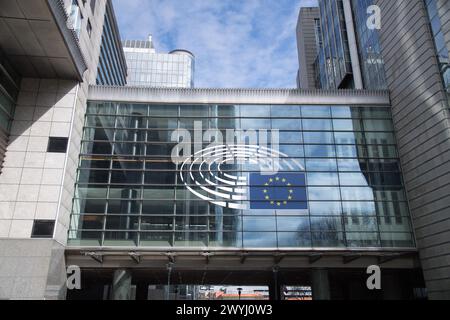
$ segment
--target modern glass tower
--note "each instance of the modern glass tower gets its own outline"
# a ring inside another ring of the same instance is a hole
[[[349,43],[352,71],[354,81],[359,72],[354,71],[360,69],[362,89],[388,89],[390,93],[393,119],[400,160],[402,164],[406,193],[410,206],[414,229],[429,297],[439,299],[450,298],[449,264],[447,259],[450,253],[447,243],[450,236],[450,228],[443,222],[449,220],[448,169],[450,146],[448,142],[450,131],[448,124],[450,118],[449,109],[449,78],[450,22],[449,18],[450,2],[443,0],[410,0],[403,6],[400,1],[380,0],[343,0]],[[319,79],[329,79],[330,71],[328,60],[319,55],[317,69]],[[376,5],[381,18],[381,29],[370,29],[366,23],[377,10],[368,10],[370,5]],[[320,18],[323,25],[336,16],[322,9]],[[326,36],[326,29],[323,33],[324,47],[333,45],[335,41]],[[319,8],[330,6],[329,1],[319,1]],[[357,49],[353,55],[352,47]]]
[[[315,66],[315,61],[320,49],[322,46],[322,38],[319,12],[318,8],[301,8],[296,29],[298,50],[299,54],[299,66],[300,66],[297,79],[297,84],[298,88],[307,89],[312,89],[316,87]]]
[[[332,89],[338,88],[343,89],[350,88],[387,89],[383,59],[381,53],[378,30],[372,30],[367,26],[368,16],[367,10],[375,2],[371,0],[358,0],[354,1],[344,0],[340,1],[334,0],[320,0],[319,5],[319,14],[317,18],[320,23],[320,27],[315,29],[317,33],[315,45],[318,49],[314,65],[314,70],[302,71],[316,78],[315,88]],[[299,51],[300,57],[306,56],[306,52]]]
[[[103,29],[101,48],[96,83],[99,85],[109,85],[124,86],[127,82],[127,64],[121,42],[120,35],[113,7],[111,2],[107,2],[105,18]]]
[[[161,87],[168,88],[192,88],[194,84],[195,56],[187,50],[174,50],[167,54],[163,53],[157,53],[153,44],[151,35],[148,41],[132,40],[127,40],[123,42],[125,54],[129,70],[128,85],[133,86]]]
[[[372,0],[360,0],[358,1],[352,1],[352,6],[355,28],[355,34],[357,41],[358,51],[364,86],[367,89],[387,89],[387,83],[383,58],[381,51],[379,36],[379,30],[375,29],[369,29],[367,25],[368,16],[367,9],[376,2]]]
[[[342,0],[325,0],[319,2],[319,8],[321,25],[322,41],[319,50],[316,73],[320,84],[320,88],[326,89],[341,88],[353,88],[352,67],[351,68],[350,51],[348,41],[347,25],[345,20],[343,2]]]

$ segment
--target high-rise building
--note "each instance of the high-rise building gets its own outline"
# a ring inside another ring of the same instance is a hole
[[[448,190],[450,154],[450,146],[448,138],[450,134],[450,117],[448,100],[449,92],[450,2],[443,0],[414,0],[406,2],[383,0],[343,0],[342,5],[347,17],[353,16],[352,21],[347,21],[347,33],[350,51],[356,47],[358,55],[350,54],[353,78],[358,74],[358,66],[361,71],[362,87],[366,89],[388,89],[390,93],[393,121],[403,172],[403,176],[423,272],[430,298],[450,298],[450,265],[448,261],[450,250],[448,243],[450,236],[450,227],[447,222],[450,218],[448,207],[450,201]],[[318,71],[320,79],[330,79],[329,59],[321,60],[319,55]],[[372,15],[380,12],[381,26],[369,28]],[[331,13],[321,9],[320,16],[323,25],[335,16]],[[333,45],[335,41],[326,36],[326,29],[323,33],[324,48]],[[323,8],[340,1],[319,0],[319,7]],[[356,46],[352,46],[352,38],[356,39]],[[339,83],[334,83],[334,87],[339,87]],[[377,6],[374,11],[370,6]]]
[[[104,20],[101,46],[96,83],[99,85],[109,85],[124,86],[127,82],[127,64],[121,42],[120,35],[112,3],[108,1],[106,7],[106,11]]]
[[[317,81],[320,85],[320,88],[328,89],[339,88],[354,88],[353,74],[350,56],[350,52],[347,28],[348,27],[344,9],[344,4],[345,0],[324,0],[319,2],[320,21],[321,25],[320,29],[322,36],[322,45],[320,46],[316,65],[316,71]]]
[[[382,53],[379,38],[379,31],[376,29],[370,29],[367,25],[368,15],[367,11],[370,6],[374,4],[374,0],[359,0],[357,1],[352,1],[352,10],[354,18],[355,34],[359,58],[359,63],[361,71],[364,88],[369,89],[387,89],[387,84]]]
[[[315,87],[325,89],[346,89],[350,88],[363,89],[386,89],[386,82],[383,62],[380,50],[378,30],[369,30],[367,23],[368,16],[367,11],[368,7],[373,4],[373,0],[352,1],[348,0],[319,0],[319,14],[320,28],[315,29],[319,32],[316,43],[318,50],[315,60],[314,71],[307,70],[308,76],[316,77]]]
[[[375,1],[382,11],[382,27],[380,31],[380,42],[386,73],[386,77],[391,96],[394,123],[409,201],[423,270],[430,298],[443,299],[450,299],[450,246],[447,241],[450,237],[450,212],[448,208],[450,201],[448,182],[450,178],[450,116],[448,98],[448,51],[450,47],[449,18],[450,2],[440,0],[432,1],[412,0],[403,5],[395,1],[384,1]]]
[[[321,46],[321,40],[319,12],[318,8],[314,7],[308,8],[301,8],[297,26],[297,40],[299,63],[300,68],[299,69],[297,81],[298,88],[305,89],[312,89],[316,87],[315,82],[316,80],[314,66],[315,60],[318,54],[318,50]]]
[[[166,88],[192,88],[194,84],[195,58],[193,54],[186,50],[174,50],[169,53],[157,53],[152,40],[151,35],[147,41],[137,40],[125,40],[123,44],[129,70],[128,85],[133,86],[161,87]]]
[[[0,152],[4,158],[0,181],[0,259],[1,263],[0,280],[0,298],[25,299],[61,299],[65,297],[66,268],[64,254],[70,220],[76,175],[89,85],[96,83],[97,75],[107,68],[114,68],[113,56],[106,60],[99,56],[122,50],[120,40],[109,44],[108,50],[101,44],[119,38],[111,34],[117,31],[115,20],[111,19],[112,2],[105,0],[78,1],[74,0],[35,0],[31,1],[0,1],[0,8],[0,88]],[[121,68],[109,74],[124,80],[126,69]],[[111,29],[102,28],[108,24]],[[103,61],[99,67],[99,59]]]

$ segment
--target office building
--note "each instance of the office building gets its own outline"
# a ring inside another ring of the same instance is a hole
[[[297,84],[298,88],[305,89],[313,89],[316,87],[315,80],[316,82],[315,73],[315,61],[318,54],[318,50],[321,46],[321,40],[319,12],[318,8],[308,8],[301,8],[297,25],[297,40],[299,63],[300,68],[298,73]]]
[[[450,237],[448,184],[450,119],[448,100],[449,90],[449,63],[450,35],[449,2],[438,0],[415,0],[406,2],[382,0],[369,1],[365,0],[342,0],[345,16],[354,18],[346,20],[353,79],[356,88],[358,73],[361,77],[361,88],[370,89],[389,89],[394,126],[413,225],[429,298],[435,299],[450,298],[449,262],[450,248],[447,241]],[[381,28],[370,29],[366,24],[374,12],[368,9],[370,5],[377,5],[381,13]],[[318,61],[319,79],[330,79],[329,59],[321,60],[319,54]],[[321,10],[320,15],[321,21],[329,21],[331,13]],[[340,1],[324,1],[319,1],[319,8],[330,6],[330,2],[335,2],[337,6]],[[333,43],[323,31],[323,47]],[[339,83],[334,83],[334,87],[340,87]]]
[[[353,72],[351,64],[349,43],[347,29],[348,17],[345,16],[344,7],[344,1],[340,0],[326,0],[319,2],[319,7],[322,39],[316,64],[317,68],[316,73],[317,77],[317,81],[322,89],[345,88],[354,88],[353,77]]]
[[[96,83],[99,85],[107,85],[124,86],[127,82],[127,64],[124,52],[121,44],[121,40],[116,18],[112,4],[108,0],[106,7],[106,11],[103,26],[103,32],[100,53]]]
[[[449,1],[423,1],[415,0],[402,4],[390,1],[377,2],[383,12],[380,41],[386,72],[386,77],[391,96],[394,124],[397,134],[397,138],[416,236],[429,297],[439,299],[450,299],[450,266],[448,259],[450,252],[448,241],[450,237],[449,212],[448,207],[450,199],[448,188],[450,159],[449,155],[450,145],[448,138],[450,134],[447,73],[448,67],[448,53],[445,49],[449,50]]]
[[[364,89],[387,89],[387,84],[384,67],[384,62],[379,39],[379,31],[376,29],[369,29],[367,26],[368,15],[367,10],[370,6],[374,4],[374,0],[360,0],[356,1],[352,1],[352,9],[354,20],[354,28],[359,58],[359,62]]]
[[[112,2],[104,0],[79,1],[75,0],[36,0],[30,1],[13,0],[0,2],[1,100],[1,137],[0,150],[4,160],[0,180],[0,298],[21,299],[62,299],[66,297],[65,282],[67,277],[64,254],[70,218],[89,84],[96,84],[97,74],[104,72],[105,64],[98,68],[101,51],[109,55],[114,50],[122,50],[118,41],[106,50],[102,45],[111,35],[104,32],[104,22],[109,19],[112,12]],[[110,19],[109,24],[113,33],[118,29],[114,19]],[[109,74],[120,73],[119,77],[125,78],[125,69],[121,68]],[[105,63],[112,63],[113,57]],[[5,141],[9,142],[4,151]]]
[[[186,50],[174,50],[169,53],[157,53],[152,40],[151,35],[147,41],[137,40],[127,40],[123,42],[124,50],[129,70],[127,85],[134,86],[160,87],[167,88],[192,88],[194,84],[195,58],[193,54]]]

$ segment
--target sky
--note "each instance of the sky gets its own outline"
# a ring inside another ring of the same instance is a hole
[[[206,88],[295,88],[298,64],[296,37],[296,26],[300,7],[317,6],[316,0],[113,0],[122,39],[137,40],[145,40],[151,33],[157,52],[168,52],[174,49],[185,49],[190,51],[196,56],[195,87]]]

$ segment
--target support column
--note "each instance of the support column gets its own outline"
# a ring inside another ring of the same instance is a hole
[[[269,285],[269,300],[273,301],[277,301],[281,300],[281,286],[279,282],[278,272],[279,272],[278,268],[274,266],[273,271],[273,275]]]
[[[131,271],[127,270],[120,269],[115,271],[114,273],[112,289],[112,295],[111,300],[130,300],[131,296],[131,279],[132,281]]]
[[[312,290],[312,294],[313,300],[330,300],[330,290],[328,270],[324,269],[314,269],[311,274]]]

